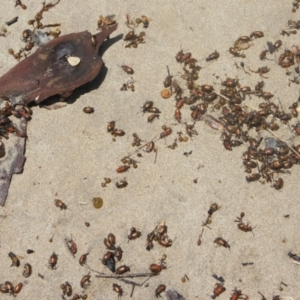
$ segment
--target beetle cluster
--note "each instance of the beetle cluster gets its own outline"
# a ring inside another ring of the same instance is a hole
[[[97,25],[99,30],[103,30],[106,29],[110,26],[114,25],[116,23],[115,16],[116,15],[108,15],[105,17],[104,18],[101,14],[97,23]]]
[[[292,7],[292,12],[296,12],[299,8],[300,2],[300,0],[294,0],[292,3],[293,9]]]
[[[9,281],[5,281],[5,283],[4,284],[0,284],[0,292],[6,294],[10,294],[14,296],[14,297],[21,292],[21,291],[23,287],[23,283],[19,283],[15,286]]]
[[[243,53],[239,53],[243,50],[247,50],[251,45],[250,42],[254,39],[260,38],[264,37],[264,33],[261,31],[254,31],[248,36],[242,36],[237,39],[234,43],[233,47],[230,47],[229,49],[229,53],[236,57],[246,58],[245,57],[247,56]]]
[[[138,26],[139,24],[143,24],[143,28],[148,28],[149,24],[149,18],[145,16],[140,17],[142,18],[135,18],[137,19],[133,20],[128,13],[126,16],[126,26],[131,30],[125,35],[124,40],[127,43],[125,47],[128,48],[137,48],[139,44],[144,43],[145,43],[144,38],[144,36],[147,34],[143,31],[142,31],[138,34],[136,34],[135,30]]]
[[[73,289],[71,285],[67,280],[65,283],[61,284],[60,288],[61,288],[63,294],[62,295],[62,299],[64,300],[66,299],[65,296],[70,297],[71,297],[73,293]],[[71,299],[72,300],[77,300],[81,299],[85,300],[88,299],[88,295],[84,293],[83,292],[80,296],[77,292],[76,295],[75,293]],[[85,288],[84,284],[86,284],[89,279],[88,274],[81,279],[81,287],[84,288]]]
[[[106,252],[101,260],[102,262],[110,271],[119,275],[123,274],[126,272],[130,271],[130,269],[128,266],[124,265],[121,266],[116,269],[116,258],[118,262],[119,261],[121,260],[123,255],[123,251],[121,247],[120,246],[116,247],[116,238],[114,234],[113,233],[109,233],[107,237],[107,238],[104,239],[104,244],[108,250],[111,250],[107,252]]]
[[[10,294],[14,296],[15,297],[20,293],[23,287],[24,283],[21,282],[14,286],[11,281],[5,281],[5,283],[4,284],[0,284],[0,292],[6,294]],[[20,257],[19,257],[12,252],[9,252],[8,256],[9,256],[12,262],[11,266],[19,267],[21,265],[20,261]],[[22,274],[25,278],[29,278],[32,274],[32,268],[31,264],[27,263],[24,264],[24,269],[22,273]]]
[[[154,247],[153,241],[157,241],[161,246],[166,247],[171,247],[173,243],[173,240],[169,238],[169,237],[167,234],[168,229],[167,225],[163,222],[160,222],[155,228],[155,229],[148,234],[147,237],[146,249],[149,251]]]
[[[294,165],[300,163],[300,145],[291,147],[285,142],[273,137],[265,137],[265,148],[261,143],[263,139],[253,136],[253,131],[260,133],[265,130],[276,137],[274,132],[280,128],[279,123],[288,124],[291,119],[298,116],[299,100],[292,104],[289,113],[283,110],[281,103],[277,104],[270,100],[275,96],[264,89],[264,81],[259,81],[254,88],[240,85],[239,80],[228,77],[221,83],[222,87],[218,93],[212,85],[204,84],[200,85],[196,83],[201,68],[190,52],[185,53],[181,50],[175,56],[177,62],[185,64],[181,78],[185,80],[189,95],[187,96],[184,88],[179,85],[178,81],[174,80],[168,69],[168,74],[163,83],[166,90],[163,90],[162,97],[168,92],[175,95],[176,107],[174,117],[178,122],[182,122],[182,108],[188,104],[192,110],[191,117],[195,122],[191,125],[186,124],[186,131],[190,137],[198,133],[191,130],[196,122],[202,120],[212,128],[221,131],[221,139],[226,150],[232,151],[234,147],[248,144],[248,148],[243,157],[243,162],[247,175],[246,180],[250,182],[259,180],[263,183],[268,181],[276,189],[281,189],[283,185],[283,179],[277,175],[283,173],[289,173],[288,169]],[[288,67],[293,65],[296,59],[298,63],[297,49],[296,45],[292,50],[287,50],[279,56],[278,64],[282,67]],[[243,43],[248,43],[255,38],[260,38],[265,35],[260,31],[254,31],[248,36],[240,37],[235,43],[235,49]],[[265,56],[268,51],[271,55],[280,48],[283,43],[279,40],[273,43],[268,42],[268,50],[264,51]],[[264,100],[258,104],[258,108],[254,108],[244,103],[251,95]],[[270,69],[266,66],[253,71],[249,68],[251,72],[258,73],[261,77],[266,78],[264,74],[268,73]],[[208,109],[220,112],[218,119],[207,113]],[[176,139],[173,144],[168,147],[174,150],[177,146]],[[296,133],[300,131],[297,124],[292,127]],[[243,69],[245,64],[241,63]],[[189,71],[185,66],[189,66]]]
[[[10,116],[14,116],[20,119],[21,118],[30,119],[31,117],[32,112],[30,108],[26,106],[21,105],[17,105],[13,107],[7,102],[6,101],[4,105],[0,110],[0,158],[3,158],[6,154],[5,148],[5,144],[2,142],[2,138],[8,139],[10,134],[14,133],[16,136],[21,137],[26,137],[26,132],[20,129],[14,124],[10,118]]]
[[[127,91],[131,90],[133,93],[135,90],[134,82],[135,84],[135,82],[131,76],[131,80],[129,80],[125,83],[123,83],[120,89],[122,91]]]
[[[43,19],[43,13],[48,11],[52,8],[56,6],[61,0],[58,0],[54,3],[48,3],[44,2],[42,3],[43,7],[35,16],[35,18],[28,21],[28,24],[33,26],[33,30],[25,29],[22,33],[22,40],[26,43],[25,47],[21,48],[17,53],[11,48],[8,50],[9,54],[19,61],[24,55],[25,59],[29,53],[35,45],[41,46],[49,41],[49,35],[55,38],[59,36],[61,32],[59,28],[57,28],[53,31],[51,30],[47,32],[43,32],[37,29],[43,29],[52,27],[56,27],[60,26],[60,23],[50,24],[44,24],[40,21]],[[16,6],[19,5],[24,9],[26,9],[26,5],[23,4],[22,1],[16,1]]]
[[[159,119],[160,114],[161,112],[158,108],[154,106],[154,102],[152,101],[146,101],[143,106],[142,109],[143,113],[147,113],[145,112],[151,113],[151,115],[149,115],[147,119],[148,123],[152,123],[155,119]]]
[[[115,137],[120,136],[124,136],[125,134],[125,132],[123,130],[115,128],[115,123],[117,122],[113,121],[109,121],[111,122],[108,122],[107,128],[107,132],[112,133],[110,134],[114,136]]]
[[[61,0],[58,0],[54,3],[50,2],[50,3],[43,2],[42,4],[43,6],[39,12],[35,15],[35,18],[28,21],[28,24],[33,26],[34,28],[34,30],[47,28],[48,27],[56,27],[61,25],[59,24],[50,24],[44,25],[41,21],[43,18],[43,13],[56,6],[60,1]]]

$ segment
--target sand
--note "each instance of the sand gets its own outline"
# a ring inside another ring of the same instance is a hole
[[[104,80],[96,89],[94,83],[78,91],[66,107],[52,110],[33,106],[33,116],[28,125],[28,138],[26,146],[26,161],[23,173],[13,177],[6,204],[0,211],[7,218],[0,218],[0,255],[1,259],[0,282],[8,280],[15,284],[23,282],[24,286],[17,299],[62,299],[60,285],[66,281],[70,282],[75,293],[81,293],[80,279],[90,272],[92,282],[86,291],[90,299],[117,299],[117,295],[112,289],[112,283],[119,283],[124,290],[123,299],[130,299],[132,285],[117,280],[95,278],[96,273],[78,263],[79,256],[92,247],[87,263],[93,270],[113,274],[98,260],[107,252],[102,240],[111,232],[115,234],[118,243],[123,249],[123,260],[116,265],[128,264],[132,273],[148,272],[149,264],[156,263],[166,253],[167,269],[140,287],[136,286],[132,299],[155,299],[154,291],[159,284],[175,289],[187,299],[210,299],[216,282],[212,274],[224,277],[226,290],[218,299],[228,299],[235,287],[253,299],[261,299],[258,290],[269,300],[276,294],[285,299],[300,299],[299,277],[300,267],[287,256],[288,251],[300,254],[298,230],[300,222],[298,179],[300,174],[299,166],[292,167],[291,174],[284,174],[284,187],[278,191],[270,187],[271,183],[246,183],[242,157],[245,145],[226,152],[220,139],[220,132],[212,129],[202,122],[196,122],[197,135],[174,150],[167,148],[185,127],[174,120],[174,100],[160,98],[167,64],[172,74],[180,81],[181,67],[174,58],[179,49],[191,52],[203,68],[199,74],[199,84],[211,84],[220,88],[225,77],[238,78],[241,84],[254,86],[261,78],[255,73],[247,74],[234,64],[242,62],[253,70],[266,65],[271,69],[265,81],[267,90],[274,94],[277,102],[279,98],[285,110],[299,98],[299,87],[295,83],[289,87],[285,71],[274,61],[261,62],[257,57],[263,49],[267,49],[266,42],[281,39],[284,45],[281,50],[298,44],[299,34],[284,37],[279,34],[289,19],[297,20],[300,12],[292,13],[292,1],[126,1],[64,0],[46,14],[44,23],[61,23],[62,34],[86,30],[96,32],[98,15],[115,14],[120,28],[111,36],[119,38],[104,54],[105,67],[100,75]],[[19,21],[8,28],[9,32],[7,38],[0,37],[0,75],[4,74],[18,62],[7,53],[9,48],[17,49],[23,46],[20,34],[41,7],[40,1],[24,0],[28,10],[13,6],[15,1],[0,4],[0,24],[18,15]],[[146,142],[160,135],[162,125],[171,126],[173,134],[156,142],[158,151],[155,164],[155,154],[141,151],[143,157],[131,156],[138,161],[138,169],[132,168],[124,174],[119,174],[114,170],[121,165],[120,159],[136,150],[131,144],[133,140],[132,134],[136,133]],[[127,49],[120,35],[129,31],[125,24],[126,12],[135,18],[146,14],[151,20],[145,38],[146,43],[139,45],[137,49]],[[265,37],[253,42],[244,60],[232,57],[228,51],[238,37],[249,34],[255,30],[263,30]],[[174,245],[165,249],[156,243],[151,251],[146,251],[146,237],[159,222],[165,222]],[[159,120],[147,124],[148,114],[141,113],[141,108],[146,100],[152,100],[162,113]],[[196,245],[210,205],[216,202],[221,207],[212,217],[211,230],[205,227],[201,246]],[[123,63],[134,68],[135,92],[120,91],[120,87],[132,77],[119,68]],[[253,233],[239,231],[234,220],[242,212],[254,228]],[[115,143],[105,129],[110,120],[116,120],[116,127],[126,132],[125,137],[117,137]],[[64,239],[73,237],[79,251],[74,259],[66,247]],[[143,233],[139,239],[127,242],[127,235],[133,226]],[[54,251],[58,256],[57,269],[52,270],[47,266],[49,258]],[[212,243],[217,237],[223,237],[232,246],[229,250]],[[10,251],[22,257],[20,267],[11,267]],[[27,261],[33,268],[32,276],[26,279],[22,276],[23,266]],[[105,203],[101,209],[95,209],[92,204],[93,197],[102,197]],[[216,50],[221,54],[218,61],[206,62],[204,58]],[[54,199],[60,199],[68,205],[67,211],[61,211],[54,204]],[[182,118],[183,122],[191,123],[190,110],[185,106]],[[287,141],[293,137],[286,125],[280,136]],[[117,189],[115,183],[126,176],[127,188]],[[81,110],[88,105],[94,107],[95,113],[88,115]],[[113,181],[105,189],[101,185],[106,176]],[[288,285],[280,292],[280,281]],[[34,254],[27,254],[26,249],[34,249]],[[139,284],[145,278],[133,278]],[[246,262],[253,262],[253,265],[241,266]],[[2,299],[10,299],[9,295],[1,295]],[[186,273],[189,280],[181,282]],[[294,137],[294,143],[299,144],[299,138]],[[188,157],[182,154],[192,151]]]

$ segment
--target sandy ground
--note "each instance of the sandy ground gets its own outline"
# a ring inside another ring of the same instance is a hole
[[[230,55],[227,50],[239,36],[248,35],[255,30],[262,30],[266,37],[254,41],[252,46],[246,51],[245,66],[256,69],[267,64],[271,69],[265,87],[280,99],[285,109],[298,99],[300,87],[294,84],[289,87],[285,72],[273,61],[261,62],[258,58],[259,53],[266,48],[266,42],[281,39],[284,44],[283,49],[298,43],[299,33],[289,37],[280,36],[281,29],[285,29],[288,19],[298,20],[300,12],[291,13],[291,1],[238,1],[127,1],[63,0],[45,15],[44,23],[61,23],[62,34],[88,30],[96,33],[98,15],[115,14],[120,26],[111,37],[116,37],[129,31],[125,24],[126,12],[135,17],[145,15],[152,19],[146,31],[145,42],[136,49],[127,49],[121,38],[104,53],[105,68],[101,71],[104,81],[98,89],[92,89],[93,84],[79,91],[72,104],[54,111],[34,106],[32,119],[29,123],[24,172],[13,177],[6,204],[0,211],[7,218],[0,218],[0,255],[1,259],[0,282],[8,280],[15,284],[21,281],[25,284],[17,299],[61,299],[60,285],[68,280],[72,285],[74,292],[81,293],[80,279],[90,272],[92,282],[86,291],[90,299],[117,299],[117,294],[112,291],[112,283],[119,283],[124,290],[123,299],[130,299],[131,285],[112,279],[99,279],[87,268],[79,265],[78,258],[92,246],[87,265],[100,272],[111,273],[100,261],[106,251],[103,240],[110,232],[114,233],[124,252],[121,264],[129,265],[132,273],[148,272],[149,264],[156,263],[166,253],[168,268],[142,286],[135,288],[132,299],[155,299],[154,290],[160,284],[175,289],[187,299],[210,299],[216,282],[212,274],[224,277],[226,290],[218,299],[229,299],[235,286],[251,299],[261,299],[258,290],[269,300],[278,294],[284,299],[300,299],[299,276],[300,266],[292,263],[287,252],[300,253],[299,234],[300,219],[298,182],[300,174],[299,166],[292,167],[290,175],[283,175],[285,182],[282,190],[276,191],[270,184],[246,183],[241,157],[246,148],[242,146],[229,152],[223,148],[219,133],[201,122],[196,123],[197,136],[185,143],[179,143],[175,151],[167,148],[185,127],[174,120],[174,99],[165,100],[160,97],[167,64],[174,76],[183,70],[174,59],[178,50],[190,51],[202,67],[198,83],[218,85],[227,77],[239,78],[241,84],[254,86],[260,79],[256,73],[247,74],[233,64],[243,61]],[[8,28],[9,34],[6,38],[0,37],[0,75],[4,74],[18,62],[7,53],[9,48],[17,49],[23,46],[20,34],[41,7],[40,1],[24,0],[28,10],[14,7],[14,0],[0,2],[0,24],[18,15],[19,21]],[[172,126],[173,135],[157,142],[158,152],[155,164],[155,153],[148,154],[141,151],[143,157],[132,156],[139,162],[137,170],[132,168],[125,174],[116,174],[116,168],[121,165],[120,159],[135,150],[131,145],[135,131],[143,140],[148,141],[159,135],[162,125]],[[146,236],[158,223],[164,221],[168,226],[168,234],[174,241],[172,247],[164,248],[156,243],[153,250],[145,251]],[[140,112],[145,100],[152,100],[162,113],[159,120],[147,124],[147,115]],[[201,246],[196,245],[210,206],[214,201],[222,207],[213,215],[211,229],[205,228]],[[120,91],[120,86],[131,78],[120,69],[123,62],[134,69],[135,91]],[[234,221],[242,211],[246,213],[245,220],[255,226],[254,235],[240,231]],[[116,120],[116,127],[124,130],[127,134],[113,142],[106,130],[107,121]],[[75,260],[63,241],[72,236],[78,248]],[[132,225],[142,232],[141,238],[127,243],[127,236]],[[20,268],[12,267],[8,254],[10,250],[22,258]],[[47,267],[49,257],[54,251],[58,256],[57,269],[52,270]],[[220,236],[229,241],[231,248],[216,247],[213,241]],[[27,262],[33,266],[33,275],[27,279],[22,276],[23,266]],[[92,206],[92,197],[103,197],[104,205],[99,211]],[[213,62],[206,62],[204,58],[215,50],[219,50],[220,58]],[[60,211],[53,203],[58,197],[68,205],[67,211]],[[129,185],[123,189],[117,189],[114,183],[125,177]],[[93,106],[96,111],[90,115],[84,114],[81,109],[88,105]],[[183,110],[183,122],[191,122],[189,108]],[[282,138],[288,140],[293,136],[289,130],[282,130]],[[101,187],[105,176],[113,180],[106,188]],[[34,254],[27,254],[26,249],[34,249]],[[185,273],[190,280],[182,283]],[[279,290],[281,281],[288,285]],[[1,299],[10,299],[9,295],[1,295]],[[187,157],[182,154],[189,151],[193,153]],[[246,262],[253,262],[253,265],[241,266]],[[135,278],[136,282],[141,283],[144,278]],[[53,235],[53,243],[48,242]]]

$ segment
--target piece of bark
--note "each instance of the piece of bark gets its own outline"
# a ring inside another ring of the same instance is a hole
[[[169,289],[166,293],[166,296],[168,300],[185,300],[185,298],[177,292],[177,291],[173,289]]]
[[[26,159],[24,155],[25,149],[26,139],[16,136],[12,136],[9,141],[7,141],[5,146],[6,150],[6,154],[0,161],[0,204],[2,207],[5,203],[8,193],[8,191],[13,174],[21,173],[23,170],[23,166]],[[19,131],[26,132],[27,123],[27,119],[17,119],[16,121]]]
[[[52,40],[39,48],[30,56],[19,63],[4,75],[0,79],[0,94],[9,98],[11,105],[22,104],[27,105],[32,102],[40,103],[51,96],[59,94],[64,98],[70,95],[74,89],[91,81],[97,76],[103,64],[103,60],[98,54],[99,48],[103,42],[111,33],[117,29],[117,24],[116,24],[93,36],[93,35],[87,31],[65,35]],[[80,63],[75,66],[71,66],[68,62],[67,57],[79,57]]]
[[[8,98],[11,106],[14,106],[18,104],[27,105],[34,102],[40,103],[51,96],[59,95],[64,99],[71,95],[73,90],[93,80],[98,74],[103,64],[103,60],[98,54],[101,44],[108,38],[111,33],[117,29],[117,23],[112,26],[108,27],[97,34],[93,35],[87,31],[65,35],[54,39],[38,48],[34,53],[19,63],[4,75],[0,79],[0,94]],[[6,155],[0,159],[0,205],[4,205],[6,200],[11,179],[13,174],[22,172],[24,163],[26,158],[24,157],[26,139],[15,136],[11,136],[9,140],[5,141]],[[14,122],[19,130],[26,131],[27,120],[14,118]],[[6,101],[0,98],[0,106]],[[70,57],[79,58],[79,64],[77,59],[70,59]]]

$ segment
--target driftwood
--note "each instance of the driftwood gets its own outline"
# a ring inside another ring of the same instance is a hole
[[[60,95],[62,100],[71,95],[73,90],[93,80],[98,74],[103,64],[103,60],[98,54],[101,44],[108,38],[111,33],[117,29],[117,23],[104,29],[96,35],[93,35],[87,31],[65,35],[54,39],[38,48],[34,53],[19,63],[4,75],[0,79],[0,93],[1,97],[0,102],[2,108],[6,100],[11,107],[17,105],[22,105],[26,106],[34,102],[38,104],[51,96]],[[11,179],[13,174],[22,172],[25,159],[24,153],[25,149],[25,137],[10,137],[14,141],[13,146],[10,140],[5,141],[6,155],[0,159],[0,205],[4,206],[6,199]],[[21,126],[17,129],[25,133],[26,130],[27,120],[23,118],[19,119],[14,118],[13,123]]]

